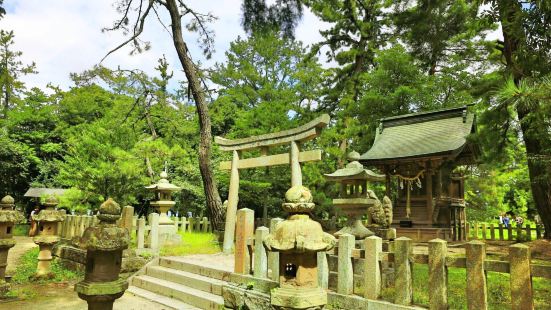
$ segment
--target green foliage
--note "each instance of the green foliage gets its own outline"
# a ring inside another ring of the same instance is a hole
[[[76,272],[65,268],[56,260],[51,261],[51,271],[54,277],[50,279],[40,279],[38,280],[32,277],[36,272],[39,251],[38,246],[22,254],[18,262],[18,265],[12,278],[12,282],[18,284],[31,283],[29,282],[38,283],[61,282],[77,280],[81,279],[83,276],[83,272]]]

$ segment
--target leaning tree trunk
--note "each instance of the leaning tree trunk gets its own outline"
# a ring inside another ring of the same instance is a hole
[[[204,92],[197,74],[195,66],[188,54],[188,50],[183,38],[180,12],[176,0],[166,0],[165,5],[170,14],[173,42],[188,82],[195,102],[197,113],[199,117],[200,138],[199,151],[199,166],[202,177],[207,206],[213,227],[218,230],[223,229],[224,223],[224,213],[221,200],[215,180],[211,162],[211,145],[212,141],[211,124]]]

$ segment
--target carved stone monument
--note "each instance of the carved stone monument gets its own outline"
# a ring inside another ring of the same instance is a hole
[[[52,259],[52,247],[61,240],[58,232],[59,222],[63,221],[65,217],[63,213],[54,209],[58,204],[58,200],[53,196],[49,196],[43,204],[44,208],[37,214],[33,215],[33,220],[38,223],[38,235],[33,238],[34,242],[39,245],[39,251],[36,277],[51,277],[50,266]]]
[[[128,247],[129,241],[129,235],[128,230],[117,226],[116,221],[120,218],[121,208],[116,202],[110,198],[101,205],[97,216],[100,221],[97,226],[88,227],[84,233],[82,238],[82,242],[87,251],[86,258],[86,268],[84,280],[75,285],[75,290],[80,298],[86,300],[88,304],[88,309],[93,310],[112,310],[115,299],[122,296],[124,292],[128,287],[128,282],[124,279],[119,278],[119,274],[121,269],[122,251]]]
[[[10,288],[9,284],[5,282],[5,273],[7,265],[7,258],[10,248],[17,244],[13,238],[13,232],[14,224],[19,222],[24,219],[23,215],[19,212],[14,210],[15,202],[13,197],[7,195],[0,200],[0,295],[5,294]]]
[[[158,233],[159,237],[159,241],[161,245],[173,245],[181,243],[181,237],[177,232],[177,228],[167,214],[168,210],[175,205],[175,201],[172,200],[171,196],[173,192],[181,191],[181,188],[169,182],[167,173],[163,171],[160,175],[160,180],[155,184],[146,187],[146,188],[154,191],[156,196],[157,201],[151,201],[150,205],[159,211],[159,229]]]
[[[270,251],[279,252],[279,279],[280,287],[271,291],[271,303],[275,308],[284,309],[313,309],[322,308],[327,302],[327,292],[318,286],[317,252],[327,251],[334,247],[336,240],[332,235],[323,232],[320,224],[310,219],[309,215],[315,207],[310,191],[305,187],[300,185],[291,187],[286,193],[282,208],[289,213],[289,217],[278,225],[275,231],[267,236],[264,240],[265,247]]]
[[[358,240],[374,235],[374,232],[365,227],[362,221],[362,215],[368,215],[368,210],[380,203],[374,192],[368,188],[369,182],[377,181],[381,182],[385,180],[385,176],[377,174],[370,170],[364,168],[362,164],[355,160],[347,164],[345,168],[339,169],[330,174],[325,174],[325,178],[330,181],[334,181],[340,183],[340,189],[339,198],[332,199],[334,206],[339,209],[347,216],[348,220],[347,225],[343,228],[334,234],[338,237],[343,234],[351,234]],[[359,157],[359,153],[353,152],[347,156],[351,159]]]

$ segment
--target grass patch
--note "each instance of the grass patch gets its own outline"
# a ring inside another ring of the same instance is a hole
[[[13,231],[13,235],[16,236],[28,236],[28,235],[30,228],[30,224],[16,224]]]
[[[179,256],[195,254],[212,254],[220,252],[221,248],[217,240],[217,236],[212,233],[192,232],[177,232],[182,238],[182,243],[177,246],[166,246],[161,248],[160,253],[161,256]]]
[[[35,273],[37,268],[39,248],[35,247],[22,255],[18,263],[18,265],[12,278],[12,282],[17,284],[34,283],[39,283],[62,282],[76,280],[80,280],[83,276],[82,272],[73,271],[65,268],[56,260],[53,260],[51,264],[51,271],[54,276],[50,279],[42,279],[38,280],[31,278]]]
[[[488,300],[488,309],[492,310],[505,309],[510,309],[511,305],[510,284],[510,275],[505,273],[487,272],[487,278]],[[462,268],[448,268],[448,301],[450,309],[467,309],[466,294],[466,269]],[[428,266],[423,264],[414,264],[413,271],[413,286],[414,304],[429,307],[428,286]],[[551,279],[537,278],[533,278],[533,285],[535,309],[551,309],[550,301],[551,291]],[[382,298],[393,303],[394,297],[394,288],[387,288],[382,290]]]

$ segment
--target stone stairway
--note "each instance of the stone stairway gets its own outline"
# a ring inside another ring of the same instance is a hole
[[[128,292],[133,294],[156,302],[166,307],[165,309],[224,309],[224,301],[222,297],[222,287],[229,278],[230,272],[226,270],[217,269],[194,262],[187,261],[185,257],[161,257],[156,262],[149,264],[141,271],[136,275],[130,279],[130,285]]]

